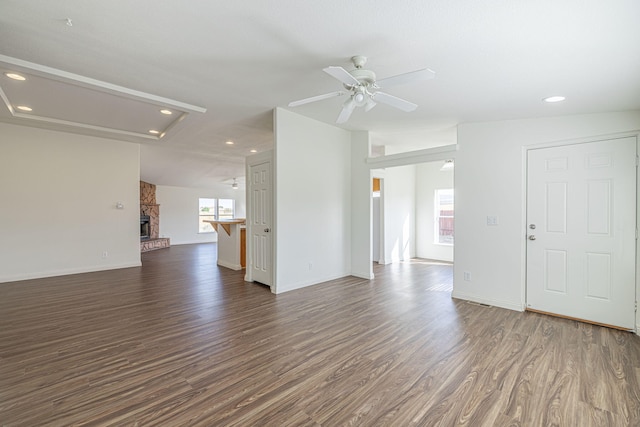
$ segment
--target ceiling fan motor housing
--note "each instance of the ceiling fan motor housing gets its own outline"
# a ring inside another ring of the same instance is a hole
[[[361,84],[365,86],[369,86],[374,84],[376,80],[376,76],[374,72],[369,70],[361,69],[356,69],[351,71],[350,70],[350,74],[358,80]]]

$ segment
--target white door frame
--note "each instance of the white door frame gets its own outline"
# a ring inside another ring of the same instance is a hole
[[[253,206],[250,195],[252,190],[251,167],[268,162],[271,164],[271,171],[270,175],[271,183],[271,225],[270,229],[271,239],[271,254],[270,258],[271,264],[271,280],[270,287],[272,293],[276,293],[275,284],[276,270],[276,242],[277,231],[275,217],[275,196],[274,159],[273,150],[269,150],[264,152],[253,155],[246,158],[245,171],[247,179],[246,180],[246,234],[247,238],[246,243],[246,258],[245,281],[253,282],[252,271],[250,267],[253,263],[252,255],[253,247],[253,243],[251,237],[251,217]]]
[[[385,169],[375,169],[371,171],[371,179],[376,178],[380,179],[380,186],[379,209],[379,242],[378,240],[379,247],[378,249],[379,253],[379,257],[377,261],[378,264],[383,264],[387,263],[386,261],[385,242],[385,232],[384,209],[384,205],[385,201],[384,196],[384,189]],[[371,226],[372,228],[374,225],[372,221]],[[373,262],[373,258],[369,261]]]
[[[640,154],[640,130],[636,131],[601,135],[581,138],[546,142],[527,145],[522,147],[522,156],[521,160],[522,164],[522,178],[521,183],[522,189],[521,212],[521,309],[523,312],[526,307],[527,250],[527,177],[528,173],[527,166],[527,156],[529,150],[555,147],[623,138],[632,137],[636,137],[636,152]],[[639,276],[640,256],[640,240],[636,238],[636,299],[640,294],[640,280]],[[640,199],[637,192],[640,191],[640,174],[636,173],[636,230],[640,222]],[[640,335],[640,317],[636,309],[636,326],[635,333]]]
[[[442,161],[451,159],[455,159],[458,147],[456,143],[452,145],[440,146],[431,148],[376,157],[367,158],[366,162],[370,170],[370,180],[374,177],[382,178],[381,185],[381,198],[380,202],[381,212],[381,222],[382,226],[381,233],[381,245],[380,254],[381,258],[387,262],[384,241],[384,176],[385,168],[392,167],[412,165],[436,161]],[[369,249],[369,263],[372,264],[372,251]],[[371,214],[370,216],[369,223],[369,228],[371,231],[372,223]],[[369,194],[370,199],[373,196]]]

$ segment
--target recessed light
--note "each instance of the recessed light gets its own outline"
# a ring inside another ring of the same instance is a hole
[[[33,109],[27,106],[24,106],[20,105],[22,106],[17,106],[16,108],[22,111],[29,112],[33,111],[31,110]]]
[[[550,103],[560,102],[565,100],[566,98],[563,96],[551,96],[543,99],[543,101]]]
[[[167,109],[163,109],[159,111],[161,112],[161,113],[166,115],[170,115],[173,114],[172,111],[171,111]]]
[[[234,145],[234,142],[229,140],[229,141],[224,142],[228,145]]]
[[[151,134],[158,135],[156,134],[160,134],[160,131],[156,130],[149,130],[148,132]]]
[[[6,72],[5,75],[6,76],[11,79],[21,81],[25,81],[26,79],[25,77],[21,75],[16,73]]]
[[[251,149],[250,152],[253,153],[257,153],[257,150],[255,149]]]

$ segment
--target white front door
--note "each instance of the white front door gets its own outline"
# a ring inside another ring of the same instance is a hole
[[[632,330],[635,324],[636,174],[636,137],[631,137],[596,142],[528,150],[527,201],[527,308]]]
[[[251,280],[259,282],[271,286],[272,282],[271,230],[272,226],[271,209],[272,192],[271,183],[271,162],[266,162],[250,166],[250,183],[249,188],[251,200],[250,225],[251,251],[250,258]]]

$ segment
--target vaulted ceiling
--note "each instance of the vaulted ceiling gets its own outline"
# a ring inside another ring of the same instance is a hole
[[[418,104],[417,110],[407,113],[382,104],[367,112],[359,108],[341,128],[371,131],[374,143],[420,147],[455,143],[455,126],[461,122],[494,120],[640,109],[640,2],[633,0],[535,0],[452,1],[448,0],[327,0],[168,1],[4,0],[0,2],[0,62],[2,72],[17,70],[30,77],[22,87],[1,74],[0,81],[8,106],[0,105],[0,121],[101,135],[141,144],[141,178],[156,184],[205,187],[244,175],[244,159],[252,150],[261,151],[273,147],[273,107],[283,107],[326,123],[334,123],[345,99],[337,97],[297,107],[286,107],[290,101],[339,90],[341,84],[321,70],[330,65],[352,69],[349,59],[356,54],[368,56],[367,66],[380,78],[428,67],[436,72],[435,79],[389,88],[386,92]],[[152,111],[164,107],[175,110],[175,116],[154,118]],[[14,103],[32,103],[33,112],[10,111]],[[541,101],[549,95],[564,95],[565,102],[550,104]],[[164,137],[149,137],[149,126],[163,127]],[[27,114],[55,116],[55,120],[28,120]],[[126,132],[103,133],[118,126],[127,128]],[[74,120],[91,126],[73,126]],[[82,108],[93,103],[103,108]]]

